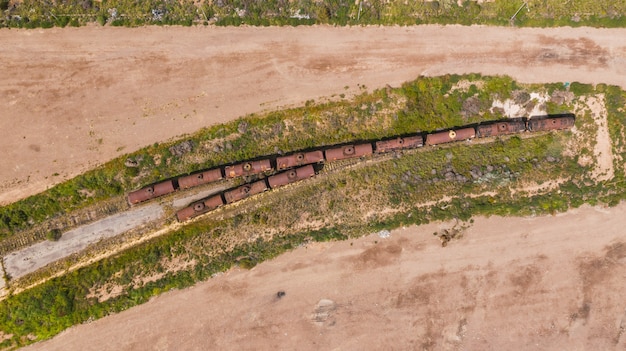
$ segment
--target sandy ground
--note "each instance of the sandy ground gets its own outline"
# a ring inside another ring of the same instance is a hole
[[[624,350],[626,322],[626,238],[622,205],[613,209],[582,208],[560,216],[524,219],[506,218],[478,219],[462,238],[443,249],[432,233],[452,224],[436,224],[393,232],[389,240],[371,236],[349,242],[308,245],[248,271],[235,270],[189,289],[168,293],[129,311],[68,330],[54,339],[28,348],[42,350],[301,349],[472,349],[489,350],[512,349]],[[10,202],[34,193],[121,154],[248,113],[337,94],[359,92],[358,84],[373,88],[400,84],[421,74],[469,73],[508,74],[523,82],[601,82],[626,86],[626,31],[582,28],[534,29],[422,26],[416,27],[183,28],[155,27],[133,29],[92,27],[43,30],[0,30],[0,61],[5,64],[0,80],[0,129],[4,166],[0,170],[0,203]],[[287,293],[280,299],[275,296],[280,289]]]
[[[508,74],[523,82],[579,81],[589,83],[605,82],[626,87],[626,44],[623,30],[582,28],[532,29],[448,26],[390,27],[204,28],[156,27],[132,28],[90,27],[41,30],[0,29],[0,62],[4,63],[0,82],[0,130],[4,167],[0,168],[0,203],[8,203],[35,193],[121,154],[216,123],[228,121],[244,114],[343,93],[349,94],[360,91],[359,84],[371,89],[389,84],[394,86],[421,75],[478,72],[486,74]]]
[[[393,231],[390,238],[382,239],[375,234],[345,242],[311,244],[259,265],[250,271],[236,269],[186,290],[169,292],[143,305],[107,318],[72,328],[51,340],[25,348],[29,350],[248,350],[382,350],[432,349],[438,350],[623,350],[626,346],[626,236],[622,229],[626,203],[612,209],[585,207],[556,216],[529,218],[477,218],[460,239],[443,248],[432,232],[451,227],[452,223],[439,223]],[[285,291],[285,296],[278,298],[277,291]]]

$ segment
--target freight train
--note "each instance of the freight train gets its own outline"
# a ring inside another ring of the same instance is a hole
[[[521,133],[526,131],[533,132],[570,129],[574,124],[576,116],[569,114],[534,116],[530,119],[522,118],[485,122],[475,125],[428,133],[411,135],[378,141],[330,147],[311,151],[293,153],[289,155],[239,163],[218,168],[211,169],[157,183],[129,193],[128,202],[132,205],[153,199],[174,192],[178,189],[186,189],[224,179],[263,174],[275,171],[287,171],[197,202],[178,212],[177,216],[181,221],[211,210],[225,204],[234,202],[269,189],[284,185],[307,178],[315,174],[312,164],[362,157],[399,150],[429,146],[471,139],[476,137],[481,138]]]

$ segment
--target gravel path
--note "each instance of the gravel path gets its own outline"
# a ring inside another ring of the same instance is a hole
[[[149,204],[120,213],[64,233],[59,241],[45,241],[12,253],[3,258],[6,272],[11,278],[18,278],[45,266],[50,263],[84,249],[89,245],[103,239],[109,238],[155,220],[163,216],[163,208],[158,204]]]

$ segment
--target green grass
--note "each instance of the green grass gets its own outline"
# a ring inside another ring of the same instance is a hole
[[[6,10],[6,15],[0,21],[0,26],[25,28],[78,26],[93,23],[101,25],[135,27],[145,25],[206,25],[210,23],[220,26],[250,25],[255,26],[291,26],[321,24],[341,25],[411,25],[428,23],[469,25],[476,24],[546,27],[563,26],[622,27],[626,26],[626,2],[611,0],[595,1],[579,0],[565,1],[555,0],[538,0],[526,1],[529,7],[521,9],[513,22],[511,18],[523,2],[500,0],[479,4],[475,1],[465,1],[460,7],[455,0],[423,1],[410,1],[398,0],[386,1],[376,0],[358,3],[346,0],[302,1],[223,1],[218,3],[206,0],[197,2],[189,0],[158,2],[147,0],[108,0],[103,2],[75,0],[60,2],[47,2],[35,0],[23,0],[14,7],[9,8],[7,0],[0,2],[0,10]]]

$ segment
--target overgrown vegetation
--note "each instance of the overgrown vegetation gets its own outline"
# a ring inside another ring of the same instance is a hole
[[[457,89],[444,95],[462,77],[453,75],[439,78],[421,78],[398,89],[384,89],[360,95],[352,102],[342,101],[319,104],[310,103],[303,107],[275,112],[264,115],[251,115],[224,125],[215,126],[200,131],[184,142],[194,145],[189,152],[182,153],[176,152],[179,142],[174,141],[151,146],[129,155],[114,160],[96,169],[53,187],[47,191],[7,206],[0,207],[0,239],[5,239],[17,232],[88,206],[96,205],[104,200],[154,182],[205,168],[215,167],[232,162],[285,152],[357,140],[376,139],[389,136],[420,131],[428,131],[447,126],[456,126],[501,117],[498,113],[463,114],[463,102],[471,97],[478,99],[481,106],[490,106],[494,96],[505,96],[518,87],[509,77],[484,77],[486,87],[478,93],[475,86],[466,91]],[[480,75],[467,75],[468,80],[480,79]]]
[[[584,108],[576,121],[577,132],[546,133],[499,138],[483,143],[479,140],[434,148],[424,148],[405,152],[402,156],[361,163],[342,171],[327,172],[302,184],[273,191],[226,211],[219,210],[179,229],[92,265],[51,280],[0,302],[0,331],[11,336],[0,345],[8,347],[32,342],[28,335],[41,339],[49,338],[65,328],[129,308],[167,290],[189,286],[237,264],[246,268],[307,242],[342,239],[400,226],[454,218],[465,221],[476,215],[530,215],[555,213],[586,203],[615,205],[626,196],[623,171],[617,171],[614,179],[600,184],[590,177],[592,165],[580,166],[577,152],[595,131],[593,118]],[[210,167],[227,162],[326,144],[451,127],[500,117],[499,111],[489,108],[494,99],[510,98],[524,100],[529,92],[540,92],[557,98],[565,93],[561,84],[541,85],[520,85],[506,77],[452,76],[420,78],[397,89],[384,89],[359,96],[353,100],[319,104],[310,103],[301,108],[275,112],[262,116],[252,115],[232,123],[207,129],[187,139],[194,145],[193,150],[177,156],[180,142],[151,146],[125,158],[113,161],[102,167],[115,189],[127,189],[159,179],[161,171],[168,177],[197,168]],[[553,98],[546,107],[553,112],[572,111],[578,100],[576,96],[604,94],[616,160],[615,167],[623,170],[626,93],[617,87],[576,85],[571,100]],[[514,192],[528,185],[542,185],[556,180],[561,183],[539,192]],[[81,206],[78,200],[70,206]]]
[[[167,1],[143,0],[138,1],[124,0],[84,0],[52,1],[24,0],[12,2],[4,0],[0,2],[0,10],[6,14],[0,21],[0,26],[25,28],[79,26],[91,23],[111,26],[178,25],[188,26],[213,24],[223,26],[251,25],[255,26],[286,25],[292,26],[318,24],[347,25],[410,25],[426,23],[453,24],[481,24],[531,26],[547,27],[552,26],[575,26],[622,27],[626,25],[626,2],[609,0],[599,1],[574,0],[565,2],[558,0],[543,0],[517,1],[499,0],[483,2],[471,1],[441,0],[436,1],[372,0],[355,1],[343,0],[325,0],[321,1],[307,0],[288,1],[280,0],[247,0],[195,1],[189,0]],[[510,20],[516,12],[515,20]],[[524,3],[528,5],[520,8]]]

